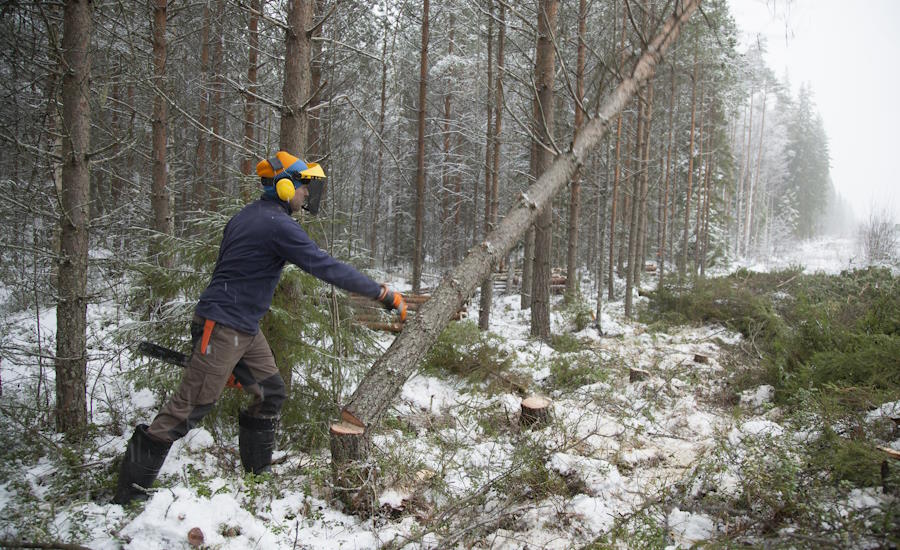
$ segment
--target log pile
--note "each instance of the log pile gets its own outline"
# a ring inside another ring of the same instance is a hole
[[[550,290],[551,294],[564,294],[567,281],[566,271],[559,268],[553,268],[551,273],[550,282]],[[495,291],[505,291],[509,284],[509,272],[504,271],[502,272],[493,272],[491,275]],[[516,270],[513,274],[512,285],[517,287],[520,283],[521,279],[521,270]]]

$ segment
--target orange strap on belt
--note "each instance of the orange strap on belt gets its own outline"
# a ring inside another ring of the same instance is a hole
[[[200,353],[202,354],[206,354],[207,349],[213,328],[215,325],[215,321],[209,319],[205,320],[203,333],[202,335]]]

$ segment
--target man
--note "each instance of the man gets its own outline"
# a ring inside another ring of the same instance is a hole
[[[258,162],[257,169],[264,191],[261,198],[243,208],[226,225],[212,279],[198,301],[191,327],[193,347],[190,363],[176,392],[162,408],[150,425],[139,424],[129,442],[122,463],[114,502],[124,504],[136,499],[146,499],[146,493],[137,487],[147,488],[153,483],[173,442],[182,437],[211,410],[232,375],[245,391],[254,396],[254,403],[239,414],[239,445],[242,464],[246,472],[260,473],[269,470],[274,444],[276,423],[285,397],[285,386],[264,335],[260,332],[258,323],[269,308],[284,265],[289,261],[320,279],[348,291],[380,300],[387,308],[397,310],[405,321],[406,303],[402,296],[322,251],[290,215],[302,208],[317,214],[325,176],[319,165],[306,163],[289,153],[280,150],[273,158]]]

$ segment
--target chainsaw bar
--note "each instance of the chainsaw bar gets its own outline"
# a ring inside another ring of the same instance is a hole
[[[140,353],[148,357],[160,360],[166,363],[184,368],[188,366],[191,358],[187,355],[178,351],[170,349],[148,341],[141,341],[137,348]],[[226,383],[227,387],[241,388],[243,384],[248,384],[253,383],[252,379],[248,380],[238,379],[233,372]],[[245,373],[245,379],[249,370],[241,358],[235,366],[239,373]]]
[[[166,363],[182,367],[187,367],[189,363],[189,356],[183,353],[159,345],[148,341],[141,341],[138,346],[138,351],[142,354],[148,357],[160,360]]]

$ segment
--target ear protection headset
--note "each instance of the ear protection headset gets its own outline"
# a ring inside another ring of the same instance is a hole
[[[279,152],[294,161],[286,170],[283,162],[277,155],[264,161],[270,166],[263,169],[267,171],[270,167],[274,177],[262,177],[261,181],[265,194],[273,197],[277,196],[281,201],[290,202],[294,198],[297,188],[301,185],[308,185],[309,192],[302,208],[314,215],[318,212],[320,200],[323,194],[325,174],[320,165],[316,163],[307,163],[283,152]],[[265,163],[261,162],[257,168],[258,174]]]

